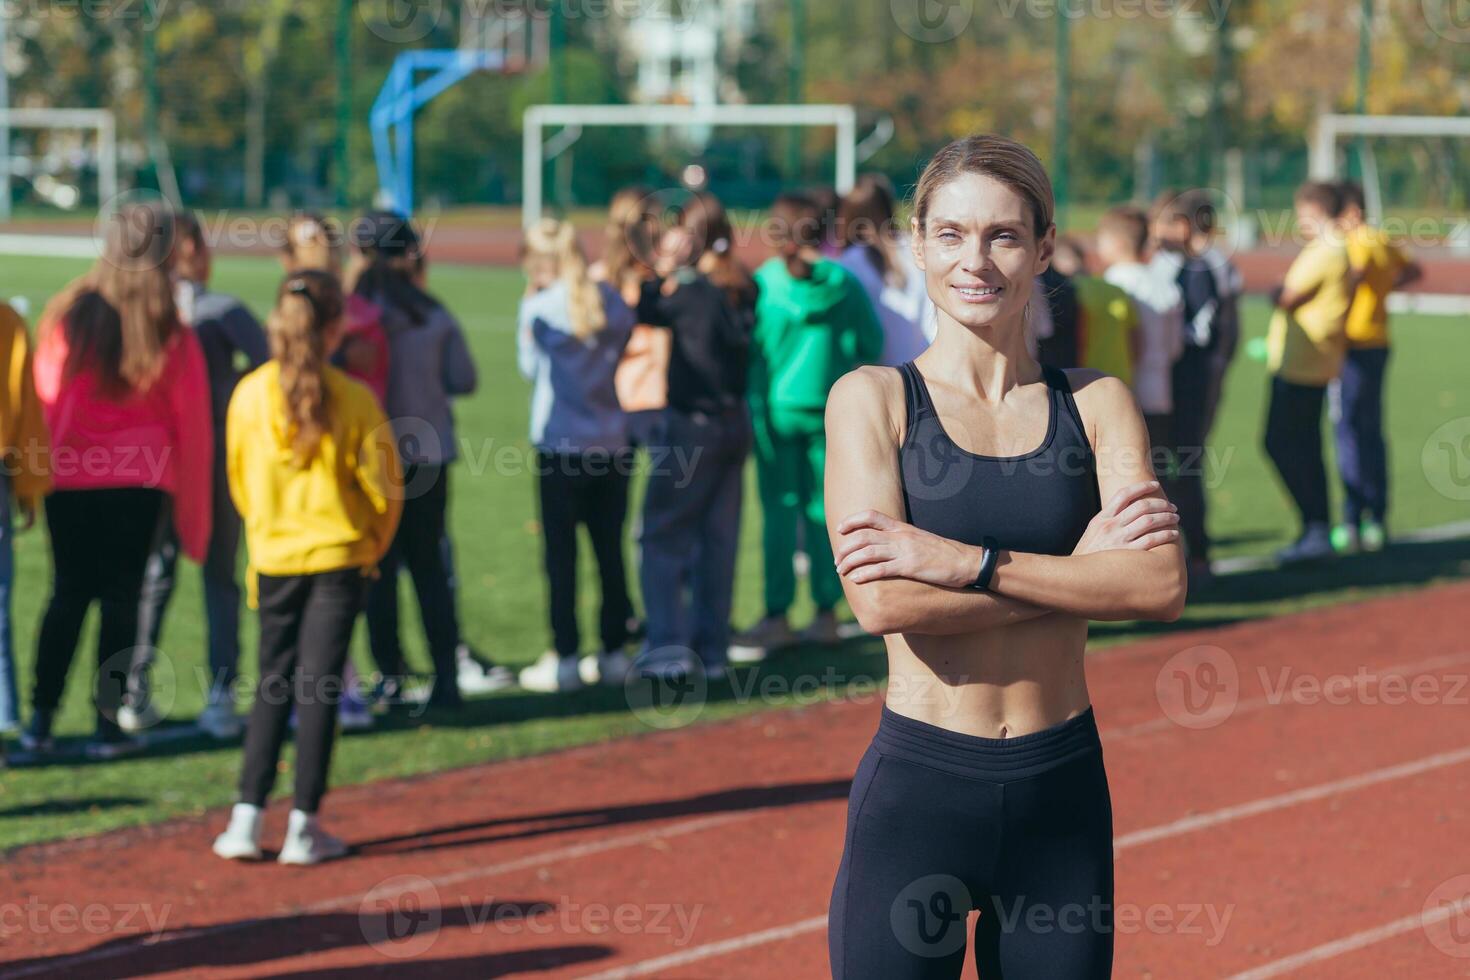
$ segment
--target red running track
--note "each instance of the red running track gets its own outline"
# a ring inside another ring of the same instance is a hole
[[[214,977],[451,976],[753,978],[826,976],[824,911],[841,844],[847,781],[877,721],[872,699],[787,710],[421,779],[346,789],[328,801],[334,827],[357,847],[352,858],[315,869],[227,864],[207,853],[224,814],[11,852],[1,870],[0,976]],[[1183,633],[1092,654],[1089,673],[1112,784],[1117,850],[1117,977],[1231,977],[1432,978],[1470,975],[1470,645],[1456,616],[1470,599],[1470,584],[1205,632]],[[285,810],[273,808],[266,839],[279,840]]]

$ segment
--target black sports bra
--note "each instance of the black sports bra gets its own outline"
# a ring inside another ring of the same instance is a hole
[[[987,535],[995,538],[1002,549],[1035,554],[1070,555],[1101,505],[1094,456],[1064,372],[1046,365],[1041,369],[1049,391],[1049,421],[1046,435],[1038,449],[1018,456],[996,457],[970,453],[955,445],[940,422],[925,382],[912,361],[898,367],[904,381],[907,418],[905,435],[899,450],[900,472],[908,523],[950,539],[978,546]]]

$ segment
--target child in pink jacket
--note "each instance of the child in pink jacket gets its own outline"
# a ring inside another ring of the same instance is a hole
[[[50,469],[54,491],[44,504],[53,557],[53,585],[38,639],[32,716],[21,746],[39,754],[52,749],[51,728],[86,614],[93,601],[100,605],[96,735],[86,748],[89,758],[113,758],[137,747],[117,726],[117,712],[136,634],[141,584],[156,525],[169,497],[182,551],[197,562],[205,557],[211,530],[213,436],[207,371],[198,340],[177,318],[169,272],[173,235],[172,215],[156,204],[126,206],[109,220],[103,254],[94,269],[51,302],[43,316],[34,365],[36,389],[51,436]]]

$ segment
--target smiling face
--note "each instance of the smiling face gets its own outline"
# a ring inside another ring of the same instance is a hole
[[[965,171],[935,189],[930,199],[925,225],[921,228],[914,219],[914,257],[925,274],[928,293],[940,312],[972,332],[991,333],[999,325],[1023,326],[1024,311],[1033,291],[1033,280],[1047,268],[1054,248],[1055,230],[1052,226],[1039,240],[1034,229],[1035,216],[1025,197],[1006,184],[986,175]]]

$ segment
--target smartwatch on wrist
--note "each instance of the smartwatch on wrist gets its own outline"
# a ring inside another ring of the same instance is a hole
[[[999,546],[995,538],[987,536],[981,540],[982,555],[979,573],[969,588],[979,591],[988,591],[995,572],[998,560]]]

